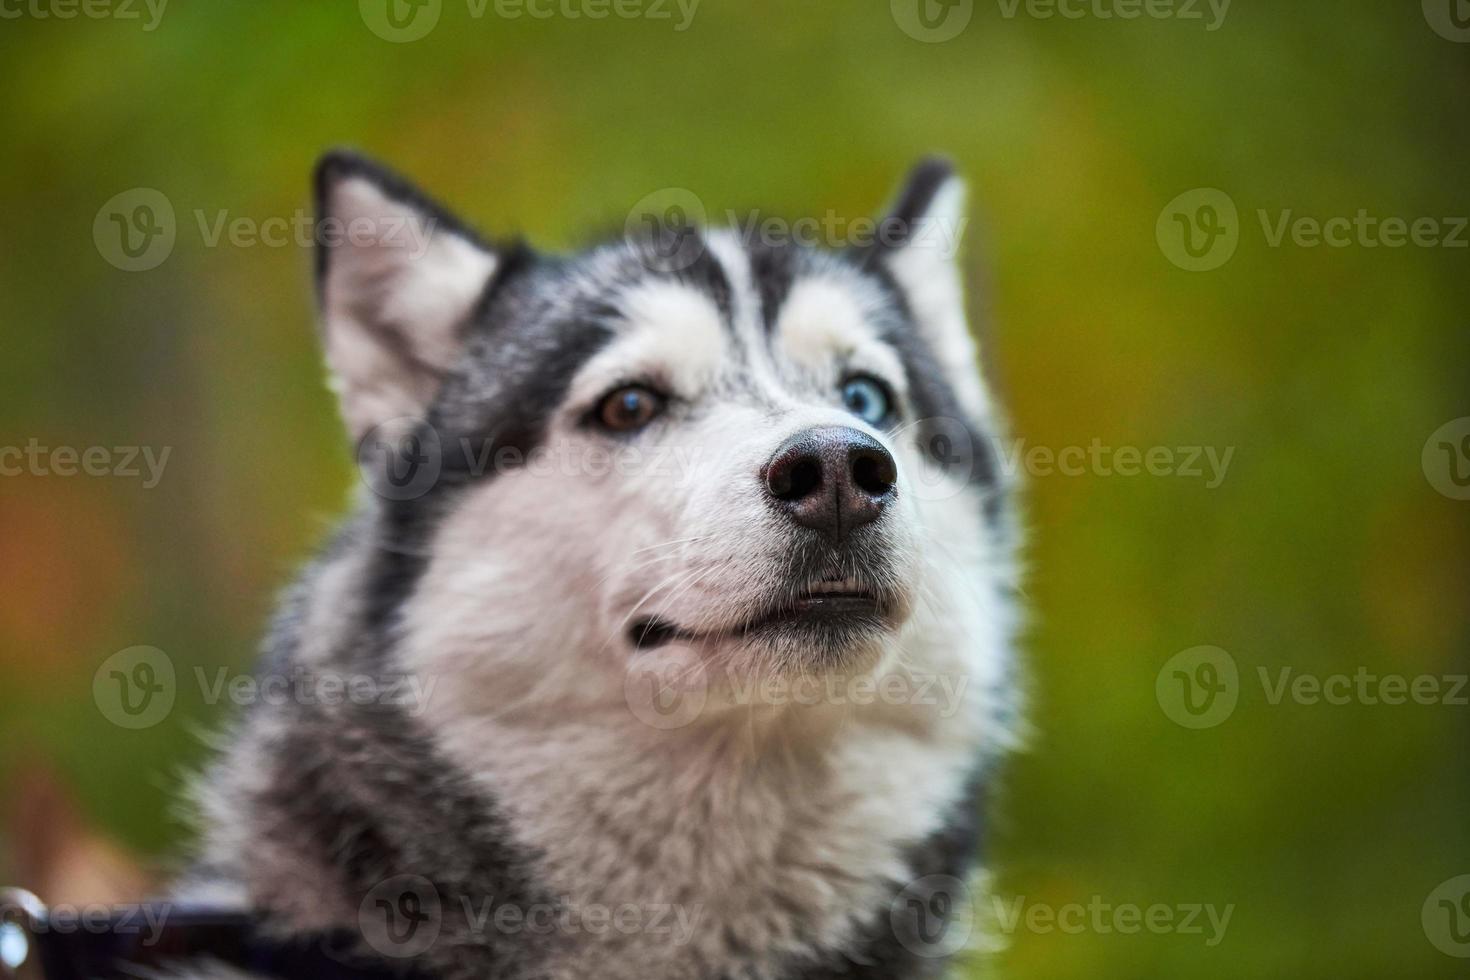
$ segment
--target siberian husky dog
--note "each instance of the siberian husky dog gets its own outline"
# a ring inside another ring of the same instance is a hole
[[[708,230],[674,218],[630,222],[627,234],[569,256],[486,240],[400,177],[356,154],[326,155],[317,168],[317,293],[325,357],[363,476],[352,513],[286,597],[265,644],[260,701],[240,719],[198,792],[203,857],[182,895],[233,897],[285,936],[350,935],[365,962],[475,980],[801,980],[938,976],[973,926],[965,893],[977,860],[982,795],[1017,726],[1011,646],[1015,615],[1011,509],[995,444],[1000,422],[982,381],[957,256],[965,186],[942,161],[923,161],[869,235],[819,243],[752,229]]]

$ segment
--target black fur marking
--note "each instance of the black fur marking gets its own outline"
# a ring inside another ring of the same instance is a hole
[[[719,261],[713,255],[701,236],[701,245],[699,255],[677,275],[680,281],[702,291],[714,301],[723,321],[729,328],[733,329],[732,288]]]
[[[909,174],[903,191],[889,213],[879,224],[875,247],[891,249],[902,247],[910,238],[916,225],[928,212],[939,189],[954,176],[954,167],[950,161],[939,157],[929,157],[919,162]]]
[[[676,220],[666,215],[648,215],[643,225],[629,241],[641,262],[643,278],[649,273],[673,279],[705,294],[713,300],[725,324],[733,330],[733,291],[722,267],[709,248],[702,231],[681,218]],[[637,282],[637,276],[629,281]]]
[[[768,333],[773,332],[781,308],[790,293],[796,274],[796,256],[790,245],[757,242],[746,242],[751,268],[752,280],[760,298],[762,319]]]
[[[432,528],[437,525],[430,508],[435,502],[420,500],[384,500],[378,516],[378,525],[373,533],[380,544],[374,563],[374,571],[367,584],[368,603],[364,612],[370,635],[383,636],[427,566],[425,550],[428,546]],[[380,657],[385,651],[373,651]]]
[[[845,254],[865,273],[881,285],[898,315],[884,334],[884,339],[898,351],[904,364],[915,412],[927,423],[919,434],[925,449],[935,461],[946,468],[958,462],[968,462],[970,466],[969,482],[983,487],[999,488],[999,470],[992,441],[974,428],[947,381],[935,355],[919,333],[904,291],[884,263],[872,261],[870,253],[853,252]],[[957,424],[963,426],[971,451],[968,455],[945,453],[946,442],[939,437],[954,434],[943,430]],[[940,428],[941,420],[949,420],[950,424]]]
[[[306,869],[316,867],[334,876],[348,905],[360,908],[377,886],[398,875],[416,875],[414,890],[431,891],[437,901],[439,939],[413,964],[424,974],[445,977],[523,976],[525,961],[539,950],[522,936],[496,945],[493,932],[478,928],[469,915],[506,907],[524,910],[540,905],[556,906],[553,898],[535,885],[530,871],[537,856],[513,843],[509,825],[493,801],[472,790],[468,780],[401,711],[392,705],[346,705],[337,708],[297,706],[292,728],[278,748],[278,757],[291,762],[276,768],[276,779],[257,803],[279,821],[275,842],[299,853]]]

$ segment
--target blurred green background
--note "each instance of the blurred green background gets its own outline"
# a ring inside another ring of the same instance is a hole
[[[1470,413],[1470,249],[1271,244],[1258,216],[1467,216],[1470,47],[1435,33],[1418,4],[1240,3],[1216,18],[1045,18],[998,1],[949,8],[971,19],[949,40],[924,38],[911,4],[703,1],[691,18],[531,19],[449,0],[426,37],[395,44],[371,30],[373,1],[174,3],[158,19],[38,17],[34,5],[0,22],[7,151],[0,155],[0,392],[0,445],[171,447],[163,478],[0,476],[0,876],[75,902],[149,886],[180,847],[176,791],[224,713],[187,681],[167,722],[138,732],[110,725],[91,697],[93,674],[111,653],[140,643],[163,648],[183,670],[247,665],[273,596],[343,504],[354,475],[315,349],[307,250],[207,241],[219,213],[257,223],[307,208],[307,173],[322,148],[349,143],[394,163],[493,234],[523,231],[545,246],[575,245],[588,227],[619,226],[633,202],[662,187],[692,188],[711,212],[870,214],[921,152],[947,151],[971,178],[974,220],[966,263],[987,366],[1026,446],[1206,446],[1235,453],[1219,487],[1200,477],[1031,474],[1026,491],[1034,741],[997,790],[989,850],[1004,906],[1233,904],[1225,936],[1013,928],[1002,952],[974,960],[975,977],[1455,977],[1466,967],[1436,948],[1420,914],[1433,888],[1470,868],[1470,707],[1272,702],[1257,673],[1463,675],[1467,669],[1470,503],[1437,492],[1420,458],[1431,432]],[[1154,682],[1174,654],[1206,643],[1226,649],[1239,667],[1238,707],[1222,724],[1196,731],[1163,711]],[[93,234],[94,217],[113,196],[138,186],[160,190],[177,214],[173,252],[148,272],[116,269]],[[1184,271],[1155,237],[1158,217],[1179,193],[1221,188],[1239,209],[1237,253],[1214,271]]]

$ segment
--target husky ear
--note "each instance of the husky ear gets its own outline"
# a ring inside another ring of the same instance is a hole
[[[978,419],[987,411],[978,367],[976,345],[968,327],[958,253],[966,223],[966,186],[946,159],[928,158],[915,165],[893,206],[881,223],[876,258],[886,267],[905,294],[921,334],[931,347],[963,407]]]
[[[497,256],[449,213],[397,175],[358,155],[337,151],[322,157],[315,170],[316,224],[316,282],[325,355],[344,420],[354,440],[360,440],[372,427],[399,416],[422,414],[436,393],[446,372],[461,350],[464,325],[497,266]]]

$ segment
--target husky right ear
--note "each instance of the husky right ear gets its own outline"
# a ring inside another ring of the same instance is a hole
[[[325,355],[346,424],[355,442],[375,426],[397,417],[421,415],[435,396],[447,371],[461,351],[465,323],[499,263],[495,253],[447,211],[394,173],[358,155],[337,150],[322,157],[315,170],[316,220],[316,280]]]
[[[938,156],[921,160],[911,171],[892,208],[880,226],[880,243],[871,257],[884,264],[906,294],[921,333],[927,339],[963,407],[976,419],[986,414],[986,398],[980,378],[976,345],[968,324],[959,256],[962,234],[966,225],[966,186],[949,161]]]

